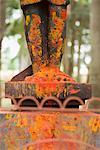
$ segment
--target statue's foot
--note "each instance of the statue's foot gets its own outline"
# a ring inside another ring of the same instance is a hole
[[[25,80],[25,81],[32,82],[75,82],[75,80],[71,77],[65,73],[61,71],[60,70],[59,68],[53,65],[52,66],[48,66],[44,67],[39,71],[34,74],[34,75],[26,77]]]
[[[75,87],[73,86],[72,85],[67,88],[66,89],[66,84],[71,84],[76,83],[74,79],[68,75],[61,71],[60,70],[60,69],[55,66],[47,66],[49,67],[44,67],[39,71],[33,75],[31,76],[29,76],[25,78],[25,82],[32,83],[34,83],[36,86],[36,93],[38,97],[50,96],[51,95],[54,93],[54,95],[58,95],[63,92],[65,91],[65,94],[67,89],[69,93],[73,93],[74,94],[80,91],[79,90],[73,88]]]

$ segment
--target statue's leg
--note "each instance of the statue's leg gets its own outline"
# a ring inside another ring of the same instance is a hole
[[[49,11],[50,9],[49,20],[49,33],[48,38],[49,36],[48,44],[49,50],[50,64],[52,63],[54,65],[59,66],[62,58],[62,54],[63,55],[66,42],[66,22],[67,12],[66,8],[68,8],[64,5],[61,5],[57,6],[59,5],[50,4]]]
[[[47,65],[48,58],[47,45],[47,30],[48,10],[48,6],[49,6],[47,1],[43,1],[41,2],[32,4],[22,5],[22,9],[25,17],[25,31],[27,43],[28,47],[32,62],[32,66],[33,70],[34,73],[40,70],[41,67]]]

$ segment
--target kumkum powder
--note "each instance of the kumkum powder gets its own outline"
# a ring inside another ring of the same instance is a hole
[[[59,97],[60,94],[64,92],[66,93],[67,92],[71,94],[74,94],[80,91],[76,89],[75,90],[73,85],[68,85],[70,86],[66,87],[66,84],[71,83],[75,83],[75,80],[68,75],[59,70],[60,69],[54,66],[49,66],[51,67],[45,67],[43,68],[32,76],[29,76],[25,78],[25,82],[32,83],[36,84],[35,85],[35,90],[36,96],[40,98],[48,96],[55,96]]]

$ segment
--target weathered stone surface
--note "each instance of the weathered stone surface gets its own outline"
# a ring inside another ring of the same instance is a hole
[[[17,100],[15,101],[19,101],[22,98],[26,96],[36,96],[35,91],[35,87],[36,85],[32,83],[25,83],[24,80],[26,76],[31,76],[32,74],[32,66],[30,66],[23,71],[14,77],[13,77],[11,81],[5,83],[5,92],[6,96],[11,96],[15,98]],[[68,93],[68,91],[65,92],[67,93],[61,93],[58,98],[62,100],[60,101],[64,101],[64,99],[65,99],[72,96],[76,96],[80,98],[85,102],[85,100],[91,98],[92,92],[91,88],[92,89],[90,84],[86,84],[76,83],[77,84],[72,83],[72,85],[70,82],[70,85],[74,86],[74,89],[79,89],[79,92],[75,93],[77,94]],[[70,105],[72,106],[70,107],[76,107],[76,102],[73,101]],[[24,104],[29,106],[32,104],[30,104],[31,102],[27,100],[28,101]],[[67,89],[69,85],[67,82],[65,86]]]
[[[21,98],[25,96],[35,96],[35,84],[33,83],[26,83],[22,81],[17,81],[13,82],[15,81],[9,81],[11,82],[7,82],[5,85],[5,94],[11,96],[15,98]],[[75,93],[77,94],[72,93],[72,94],[67,92],[66,90],[66,94],[65,92],[63,96],[63,92],[61,95],[60,93],[59,99],[64,99],[70,96],[75,96],[79,97],[84,100],[85,100],[91,97],[91,85],[87,84],[79,84],[81,83],[73,84],[72,82],[71,86],[72,85],[76,88],[74,89],[79,89],[79,92]],[[66,87],[70,85],[66,83]]]

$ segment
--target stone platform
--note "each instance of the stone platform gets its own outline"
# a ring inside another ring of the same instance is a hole
[[[36,98],[36,84],[32,83],[25,82],[24,80],[26,76],[28,76],[32,75],[32,68],[30,65],[29,67],[17,75],[10,81],[5,83],[5,95],[8,96],[14,97],[17,101],[24,97],[29,96],[35,96]],[[68,89],[69,87],[70,86],[75,87],[73,88],[77,90],[76,94],[74,91],[70,92],[67,90],[66,90],[63,92],[59,94],[59,96],[51,94],[50,96],[54,96],[63,101],[67,98],[73,96],[80,97],[78,98],[82,99],[83,103],[85,103],[85,99],[86,100],[91,98],[91,86],[90,84],[78,83],[64,83],[65,88]],[[59,82],[59,87],[60,85],[61,84],[63,84]],[[73,103],[74,106],[77,103]],[[48,86],[48,83],[44,83],[47,84]],[[27,101],[27,103],[26,106],[28,103]],[[44,84],[43,82],[42,84]]]

